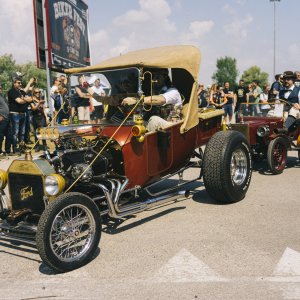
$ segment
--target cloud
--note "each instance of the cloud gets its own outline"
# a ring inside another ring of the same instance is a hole
[[[231,36],[237,39],[246,39],[248,34],[248,26],[252,23],[254,19],[251,15],[248,15],[244,18],[239,20],[235,20],[232,22],[225,25],[224,28],[225,33],[229,36]]]
[[[0,22],[1,34],[0,53],[12,53],[14,58],[17,63],[23,63],[29,60],[34,61],[36,56],[35,51],[34,25],[33,16],[33,6],[32,1],[28,0],[18,1],[20,0],[12,0],[8,1],[0,1]]]
[[[232,15],[235,15],[236,13],[236,9],[227,3],[227,4],[224,5],[222,9],[224,9],[222,10]]]
[[[130,10],[123,14],[117,17],[113,21],[113,26],[129,26],[139,24],[145,24],[148,26],[155,26],[155,24],[159,24],[162,30],[171,31],[171,32],[176,30],[175,24],[168,19],[171,14],[171,8],[166,0],[139,0],[140,9],[134,10]]]
[[[180,40],[184,43],[198,43],[200,38],[207,34],[208,33],[212,30],[215,24],[212,20],[208,20],[210,21],[194,21],[189,24],[188,31],[181,34],[181,36]]]

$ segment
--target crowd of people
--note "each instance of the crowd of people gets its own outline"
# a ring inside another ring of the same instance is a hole
[[[47,102],[43,94],[43,90],[39,88],[35,78],[31,78],[26,85],[23,86],[23,75],[17,71],[12,77],[12,86],[5,94],[0,83],[0,158],[24,153],[25,146],[32,145],[38,151],[47,149],[46,140],[40,144],[37,137],[37,129],[51,124],[60,124],[66,120],[74,119],[74,123],[99,123],[103,116],[104,111],[102,103],[95,100],[92,95],[105,95],[103,87],[101,86],[99,78],[91,78],[92,82],[87,86],[82,76],[78,77],[78,85],[75,86],[75,94],[70,99],[67,87],[67,79],[65,75],[56,76],[53,80],[53,84],[50,90],[50,96]]]
[[[300,72],[285,71],[284,73],[275,75],[274,82],[271,84],[264,84],[261,88],[259,80],[255,80],[247,85],[243,79],[240,79],[238,86],[234,89],[230,88],[230,83],[226,82],[222,85],[215,84],[209,85],[205,89],[204,84],[199,83],[197,92],[198,96],[199,108],[204,108],[212,106],[216,107],[217,109],[224,108],[224,119],[227,125],[233,122],[234,115],[236,120],[239,114],[248,115],[257,115],[266,116],[271,109],[273,103],[278,99],[282,99],[288,101],[292,106],[288,114],[288,118],[285,124],[288,129],[294,121],[300,117],[299,113],[300,105]]]
[[[70,98],[67,86],[67,78],[63,75],[54,78],[48,101],[45,100],[35,78],[31,78],[26,85],[22,86],[23,79],[21,74],[17,72],[12,79],[12,86],[5,96],[0,83],[0,157],[12,155],[20,155],[24,150],[26,144],[32,144],[37,151],[48,148],[45,141],[40,145],[36,134],[38,128],[47,126],[51,121],[51,124],[60,124],[71,119],[75,123],[85,124],[90,123],[100,123],[104,115],[104,104],[98,99],[105,96],[103,85],[98,77],[92,76],[87,84],[84,75],[78,76],[78,83],[75,87],[74,96]],[[300,72],[287,71],[282,74],[275,75],[275,80],[272,85],[266,84],[261,88],[258,79],[247,85],[242,78],[237,87],[233,89],[228,81],[222,85],[216,84],[208,85],[205,90],[204,84],[199,83],[197,92],[200,109],[213,106],[217,109],[224,109],[224,121],[229,124],[236,120],[239,114],[250,115],[259,115],[266,116],[271,108],[271,103],[278,99],[284,99],[292,104],[285,124],[288,129],[300,116]],[[151,104],[161,106],[171,103],[175,105],[182,104],[181,96],[172,85],[168,73],[157,73],[156,87],[158,95],[151,98]],[[166,121],[156,118],[152,123],[148,120],[150,124],[154,123],[153,128],[164,125]],[[133,98],[127,98],[122,101],[121,105],[130,105],[137,100]],[[147,105],[147,96],[144,101]]]

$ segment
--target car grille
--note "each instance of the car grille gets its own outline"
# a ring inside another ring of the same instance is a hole
[[[42,176],[38,175],[34,175],[14,173],[10,173],[8,177],[9,181],[9,189],[11,197],[12,209],[17,210],[25,208],[30,209],[33,213],[37,214],[41,214],[45,207],[43,200],[44,192],[43,180]]]

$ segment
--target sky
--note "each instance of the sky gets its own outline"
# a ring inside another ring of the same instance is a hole
[[[134,50],[165,45],[186,44],[195,46],[200,49],[202,58],[199,75],[199,81],[207,85],[212,83],[211,77],[216,70],[217,59],[227,56],[236,59],[239,73],[239,77],[249,68],[256,65],[269,74],[269,81],[273,82],[274,58],[274,3],[269,0],[105,0],[85,0],[89,8],[89,27],[92,64],[96,64],[105,59]],[[29,61],[36,61],[33,10],[32,0],[0,0],[0,55],[11,53],[18,64]],[[299,24],[300,0],[279,0],[275,1],[276,21],[276,54],[275,73],[281,73],[287,70],[300,70],[300,51]]]

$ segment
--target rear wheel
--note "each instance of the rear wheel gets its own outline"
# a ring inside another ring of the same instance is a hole
[[[79,193],[69,193],[60,196],[53,202],[48,205],[41,216],[38,225],[36,238],[37,248],[42,259],[48,266],[59,272],[66,272],[80,267],[87,263],[93,256],[99,244],[101,233],[101,224],[100,215],[97,207],[93,201],[88,197]]]
[[[287,143],[285,138],[281,137],[278,137],[273,140],[270,143],[268,147],[267,158],[268,166],[271,172],[276,175],[282,173],[285,167],[287,158]]]
[[[216,200],[223,203],[232,203],[242,200],[245,196],[250,183],[252,171],[252,162],[250,148],[246,139],[241,133],[234,131],[217,132],[209,141],[205,149],[203,164],[203,178],[206,189],[210,196]]]

